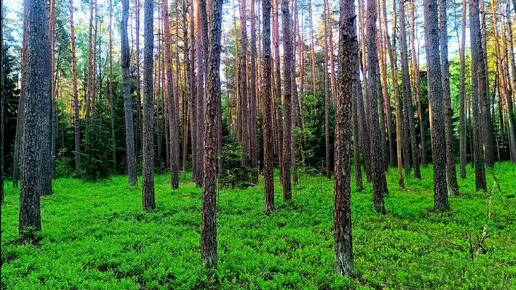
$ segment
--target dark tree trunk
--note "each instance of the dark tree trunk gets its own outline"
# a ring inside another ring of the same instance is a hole
[[[243,153],[242,159],[245,164],[250,165],[250,152],[249,143],[250,139],[249,130],[249,109],[247,75],[247,57],[248,53],[247,42],[247,23],[246,0],[241,0],[239,5],[240,11],[240,43],[242,51],[241,52],[239,62],[239,68],[240,68],[238,76],[239,82],[238,86],[239,92],[239,108],[241,132],[241,136],[240,141],[242,145]]]
[[[438,213],[449,210],[448,200],[446,178],[446,165],[445,146],[445,137],[443,111],[443,101],[440,60],[439,38],[438,15],[438,11],[437,0],[424,0],[424,11],[425,45],[428,75],[428,96],[431,112],[431,123],[432,157],[434,168],[434,208]]]
[[[169,23],[168,0],[163,0],[162,5],[162,9],[164,25],[164,58],[166,73],[167,100],[169,119],[168,117],[169,133],[169,145],[170,163],[171,185],[172,189],[177,189],[179,186],[179,177],[178,173],[179,169],[179,145],[178,122],[176,103],[174,99],[174,85],[172,75],[172,66],[170,54],[170,46],[171,37]]]
[[[3,40],[3,10],[0,6],[0,204],[4,204],[4,184],[3,180],[4,170],[4,148],[5,144],[4,137],[4,124],[5,116],[4,118],[5,98],[5,87],[4,64],[4,60],[3,53],[4,49]]]
[[[217,151],[217,110],[216,106],[221,104],[219,99],[221,98],[219,69],[220,65],[222,12],[223,0],[210,0],[210,16],[209,39],[207,44],[209,49],[207,58],[208,62],[207,77],[207,87],[205,119],[204,152],[204,163],[202,209],[201,244],[201,257],[207,268],[215,268],[217,264],[216,197],[216,191]]]
[[[467,110],[465,102],[465,60],[466,29],[466,18],[467,2],[466,0],[462,0],[462,12],[461,35],[461,39],[459,52],[460,62],[460,174],[462,179],[466,179],[467,152],[467,133],[466,112]]]
[[[263,101],[263,128],[264,175],[264,179],[265,185],[264,189],[265,209],[265,214],[270,214],[274,209],[274,192],[273,169],[273,144],[272,136],[273,132],[272,127],[272,116],[273,112],[272,107],[272,102],[271,75],[272,71],[271,46],[271,29],[270,25],[271,7],[271,0],[262,0],[263,42],[263,79],[261,92]]]
[[[284,176],[283,183],[283,196],[285,201],[289,201],[292,199],[290,170],[291,164],[291,139],[292,127],[291,129],[292,122],[291,103],[291,90],[292,58],[293,54],[291,32],[291,21],[289,4],[289,0],[281,0],[282,22],[283,27],[282,29],[283,35],[284,59],[283,74],[284,78],[283,81],[285,88],[283,91],[284,113],[283,124],[283,157],[282,164]]]
[[[370,120],[371,148],[372,153],[371,156],[371,174],[373,186],[374,207],[377,212],[383,214],[385,211],[383,200],[383,196],[387,193],[387,188],[384,167],[384,156],[381,154],[382,150],[382,143],[379,125],[378,110],[379,86],[378,63],[376,40],[376,17],[377,19],[376,9],[377,5],[375,0],[368,0],[367,5],[367,34],[366,38],[367,48],[367,60],[369,72],[368,86],[369,90],[369,102],[370,108],[369,116]]]
[[[512,95],[506,97],[507,114],[509,135],[509,148],[510,158],[513,163],[516,163],[516,131],[515,124],[516,120],[514,116],[513,105],[513,98],[516,91],[516,64],[514,54],[514,47],[513,40],[511,15],[509,7],[507,7],[506,11],[507,15],[507,21],[509,49],[509,56],[511,65],[512,81]],[[508,6],[510,5],[508,1],[507,3]]]
[[[77,72],[77,60],[76,56],[75,35],[75,30],[73,16],[73,0],[69,0],[70,20],[70,30],[71,48],[72,70],[72,90],[73,98],[74,114],[73,118],[74,130],[74,149],[75,171],[76,176],[80,176],[81,170],[80,135],[80,116],[78,95]]]
[[[197,173],[197,184],[201,187],[203,179],[203,174],[204,134],[205,130],[204,113],[204,104],[205,92],[204,88],[205,82],[205,75],[207,64],[206,60],[208,56],[208,49],[207,45],[208,39],[208,20],[206,8],[206,0],[199,0],[198,28],[199,30],[197,35],[202,37],[196,42],[197,46],[197,57],[196,59],[198,67],[197,82],[197,124],[198,128],[197,133]]]
[[[353,79],[356,74],[358,58],[358,47],[355,22],[356,18],[354,1],[346,0],[340,0],[339,39],[339,55],[338,53],[339,64],[338,83],[339,87],[336,102],[335,154],[334,207],[334,271],[339,274],[351,275],[354,267],[352,249],[352,239],[351,208],[350,203],[351,199],[350,178],[351,165],[350,164],[350,152],[352,108],[352,100],[356,92],[353,88]]]
[[[143,114],[143,164],[142,173],[143,177],[142,182],[142,208],[145,210],[151,210],[155,208],[154,183],[154,131],[153,108],[153,49],[154,45],[153,24],[153,9],[154,5],[153,0],[145,0],[144,3],[144,91]]]
[[[405,13],[404,0],[399,0],[399,20],[401,61],[403,78],[402,79],[403,100],[404,116],[406,121],[405,126],[408,130],[410,138],[410,150],[412,154],[411,158],[414,169],[414,176],[419,179],[421,178],[419,164],[419,160],[414,121],[414,117],[412,101],[412,92],[410,84],[410,79],[408,59],[407,33],[405,25]]]
[[[135,133],[136,135],[135,152],[136,156],[139,156],[139,151],[142,146],[143,134],[142,130],[143,120],[142,115],[141,92],[141,85],[140,62],[140,0],[136,0],[135,7],[135,45],[136,49],[135,53],[136,65],[135,67],[136,73],[136,129]]]
[[[481,91],[480,87],[486,82],[479,76],[483,67],[480,60],[483,58],[482,49],[480,29],[479,10],[479,0],[470,0],[469,5],[470,27],[470,36],[472,55],[471,78],[471,103],[473,119],[473,123],[472,127],[473,131],[473,144],[472,148],[475,174],[476,191],[487,191],[484,164],[484,158],[482,152],[482,148],[483,142],[481,133],[482,113],[479,102],[479,95]]]
[[[355,171],[355,182],[357,191],[360,192],[363,190],[363,185],[361,168],[360,157],[360,141],[362,136],[360,136],[359,132],[357,102],[358,104],[358,98],[361,98],[360,89],[361,91],[360,80],[360,72],[359,68],[358,59],[355,59],[353,65],[355,66],[353,69],[353,82],[352,109],[352,128],[353,148]],[[355,57],[358,58],[358,45],[359,44],[355,43]]]
[[[123,81],[124,99],[124,108],[125,126],[127,163],[128,179],[128,184],[131,186],[137,186],[137,181],[136,159],[135,144],[134,129],[132,105],[130,70],[129,72],[130,61],[128,35],[127,30],[129,14],[129,0],[123,0],[122,5],[121,41],[121,61]]]
[[[446,158],[446,164],[448,184],[448,189],[451,194],[458,194],[459,190],[456,175],[455,162],[453,150],[453,136],[452,115],[450,91],[450,77],[448,57],[448,44],[447,21],[447,0],[439,0],[439,27],[440,35],[439,39],[440,45],[440,58],[443,93],[443,109],[445,136]]]
[[[50,148],[49,144],[51,100],[50,65],[50,51],[48,29],[48,13],[46,1],[40,0],[28,1],[29,31],[28,51],[29,57],[27,69],[27,89],[26,110],[22,150],[20,203],[19,226],[20,238],[35,239],[34,232],[41,230],[40,206],[40,197],[43,184],[48,177],[45,166],[42,161],[49,161]]]
[[[197,100],[195,74],[195,52],[196,42],[195,35],[194,4],[194,0],[190,0],[190,9],[189,32],[190,46],[189,57],[190,61],[188,66],[187,66],[189,78],[190,96],[189,102],[190,120],[191,143],[192,155],[192,175],[194,181],[198,181],[198,171],[203,169],[197,169],[198,148],[197,141],[198,141],[197,136],[198,127],[197,124]]]

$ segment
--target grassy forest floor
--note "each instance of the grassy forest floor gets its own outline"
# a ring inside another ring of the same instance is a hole
[[[142,213],[140,188],[129,188],[123,175],[103,182],[87,182],[71,179],[57,179],[54,183],[54,195],[42,198],[42,240],[38,246],[17,243],[18,209],[18,190],[7,184],[6,203],[2,206],[1,221],[1,289],[55,289],[62,288],[73,289],[204,288],[208,287],[266,289],[291,288],[453,288],[516,288],[516,166],[509,163],[499,163],[493,171],[502,190],[492,190],[492,217],[487,220],[488,194],[474,192],[473,170],[468,167],[468,180],[459,180],[461,195],[450,197],[451,212],[443,214],[433,213],[433,180],[431,167],[423,168],[421,181],[410,177],[405,180],[406,190],[398,191],[395,169],[387,174],[390,194],[384,202],[388,215],[380,216],[373,211],[370,185],[361,193],[352,191],[353,250],[356,268],[352,278],[333,275],[333,240],[332,231],[333,183],[320,176],[302,175],[300,184],[294,187],[292,204],[283,203],[280,185],[276,184],[276,210],[270,218],[263,214],[263,179],[258,186],[245,189],[225,189],[220,191],[218,203],[218,238],[219,268],[215,274],[207,274],[201,265],[199,249],[201,209],[201,191],[183,175],[180,190],[172,191],[168,184],[168,175],[156,176],[157,211]],[[486,223],[488,236],[483,243],[485,251],[475,245]],[[493,175],[488,173],[488,187],[493,188]]]

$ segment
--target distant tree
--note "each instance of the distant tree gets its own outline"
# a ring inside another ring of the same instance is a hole
[[[357,91],[353,89],[353,77],[357,74],[353,71],[358,69],[358,47],[355,22],[356,18],[354,1],[350,0],[340,0],[339,41],[338,68],[339,66],[338,81],[339,86],[336,101],[335,153],[334,208],[333,212],[334,218],[334,271],[339,274],[351,275],[354,267],[352,249],[352,239],[351,208],[350,204],[351,198],[350,177],[351,175],[350,152],[352,108],[352,100]]]
[[[271,29],[270,25],[271,7],[271,0],[262,0],[263,42],[263,78],[261,91],[263,102],[263,135],[264,172],[265,188],[264,186],[265,208],[266,214],[270,214],[274,209],[274,192],[273,169],[273,142],[272,113],[273,115],[272,102],[271,76],[272,70],[271,47]]]
[[[19,232],[21,238],[34,239],[34,231],[41,231],[40,204],[40,197],[43,183],[48,177],[43,161],[48,160],[49,150],[49,135],[51,102],[50,63],[50,51],[48,29],[48,13],[46,1],[41,0],[28,1],[28,17],[29,34],[28,49],[29,57],[27,69],[27,86],[26,113],[24,125],[24,137],[22,149],[23,158],[21,164],[21,182],[20,199]]]
[[[133,113],[132,107],[131,84],[130,73],[129,69],[130,63],[128,36],[127,30],[129,14],[129,0],[122,0],[122,12],[121,35],[121,62],[123,82],[124,98],[124,117],[125,123],[126,147],[128,178],[128,182],[130,186],[135,186],[137,183],[136,156],[134,132]]]
[[[459,99],[460,105],[460,128],[459,126],[460,134],[460,175],[462,179],[466,178],[467,150],[467,137],[466,112],[467,110],[465,100],[465,57],[466,31],[466,20],[467,2],[466,0],[462,0],[462,13],[461,34],[461,38],[459,51],[460,65],[460,81],[459,85],[460,89],[460,95]]]
[[[220,67],[221,39],[222,27],[222,12],[223,0],[211,0],[209,12],[210,14],[210,22],[208,42],[208,55],[207,59],[208,63],[207,76],[207,93],[205,101],[205,125],[206,131],[204,137],[204,161],[202,211],[201,240],[201,257],[207,268],[213,268],[217,267],[217,242],[216,219],[216,193],[217,151],[217,141],[218,135],[216,127],[217,123],[217,110],[216,105],[221,103],[217,100],[221,98],[220,87],[220,77],[219,73]]]
[[[154,5],[153,0],[145,0],[144,3],[144,91],[143,114],[143,160],[142,199],[142,206],[144,210],[151,210],[155,208],[154,183],[154,139],[153,88],[153,50],[154,46],[153,15],[153,9]]]
[[[446,163],[444,127],[443,108],[443,101],[441,75],[439,42],[438,11],[437,0],[424,0],[424,11],[425,45],[428,75],[428,97],[431,108],[431,123],[432,157],[434,168],[434,207],[436,211],[440,212],[449,210],[446,177]]]

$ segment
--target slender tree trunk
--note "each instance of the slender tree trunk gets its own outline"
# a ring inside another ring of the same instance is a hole
[[[217,264],[216,197],[217,140],[218,136],[216,127],[217,125],[217,110],[216,106],[220,104],[220,80],[219,71],[220,63],[222,23],[222,12],[223,0],[210,0],[210,15],[209,42],[207,43],[209,50],[207,58],[208,62],[207,77],[207,87],[208,93],[206,97],[205,126],[206,131],[204,137],[204,162],[202,212],[201,241],[201,257],[207,268],[215,268]]]
[[[297,1],[294,0],[292,4],[294,14],[293,18],[291,35],[292,49],[292,54],[293,58],[291,64],[292,65],[291,72],[291,91],[292,99],[291,105],[292,115],[292,127],[291,148],[291,154],[293,173],[292,175],[294,184],[298,184],[299,180],[298,163],[297,156],[298,150],[296,137],[294,133],[296,128],[299,124],[298,103],[298,95],[296,79],[296,53],[297,21],[298,17],[297,16]]]
[[[406,122],[404,126],[408,128],[410,137],[410,150],[412,154],[412,159],[414,170],[414,176],[421,180],[421,176],[419,166],[418,150],[416,141],[416,137],[414,121],[414,117],[412,101],[412,90],[410,84],[410,79],[408,59],[407,37],[407,33],[405,25],[405,9],[403,0],[399,0],[399,20],[401,56],[402,72],[403,76],[402,81],[403,94],[404,114]]]
[[[191,130],[192,168],[192,175],[194,181],[198,181],[198,171],[203,169],[197,169],[198,147],[197,143],[198,139],[197,112],[197,100],[195,74],[195,54],[196,46],[195,31],[195,27],[194,0],[190,0],[190,9],[189,36],[191,47],[190,52],[189,78],[190,76],[190,98],[189,102],[190,108],[189,107],[191,121],[190,122]]]
[[[450,76],[448,58],[448,44],[447,21],[447,0],[439,0],[439,27],[440,35],[439,39],[440,45],[440,57],[443,93],[443,110],[445,134],[446,160],[446,164],[448,183],[448,189],[451,194],[458,194],[459,190],[456,176],[455,161],[453,151],[453,136],[452,115],[450,91]]]
[[[56,39],[55,35],[56,19],[56,0],[50,0],[49,3],[50,12],[49,13],[49,35],[51,58],[51,72],[50,76],[51,88],[51,109],[50,120],[51,124],[50,129],[50,148],[49,179],[50,183],[54,176],[55,170],[56,142],[57,127],[56,94],[55,95],[56,79],[57,77],[54,70],[55,66],[55,47]]]
[[[358,56],[358,47],[355,22],[356,18],[354,1],[346,0],[340,0],[339,39],[339,67],[338,82],[339,86],[336,104],[335,154],[334,206],[334,271],[338,274],[350,275],[353,271],[354,266],[352,248],[351,206],[350,174],[351,168],[350,161],[351,121],[353,113],[351,112],[352,102],[355,90],[353,90],[353,80],[356,75]]]
[[[467,126],[465,100],[465,55],[466,33],[466,18],[467,2],[466,0],[462,0],[462,12],[461,35],[460,46],[459,50],[460,64],[460,127],[460,175],[462,179],[466,179],[467,152]]]
[[[172,65],[170,55],[170,46],[171,37],[169,23],[168,0],[162,0],[162,15],[164,23],[164,60],[166,68],[166,81],[169,119],[168,117],[169,133],[170,170],[171,178],[171,185],[172,189],[177,189],[179,186],[179,177],[178,173],[179,169],[179,146],[178,121],[176,103],[174,99],[174,93],[173,91],[174,85],[172,77]]]
[[[310,37],[310,48],[311,70],[311,86],[312,94],[316,94],[315,93],[317,89],[315,67],[315,51],[313,25],[312,4],[312,0],[308,0],[307,4],[308,6],[309,33]]]
[[[76,56],[75,35],[75,31],[73,15],[73,0],[69,0],[70,20],[70,32],[71,48],[72,70],[72,89],[73,97],[74,113],[73,117],[74,131],[74,143],[75,173],[79,177],[81,173],[81,161],[80,138],[80,119],[79,104],[78,95],[77,72],[77,60]]]
[[[473,120],[473,149],[475,173],[476,190],[479,191],[481,190],[486,191],[487,189],[484,168],[484,159],[482,149],[483,141],[481,135],[482,110],[480,108],[479,99],[482,92],[481,87],[485,82],[480,76],[483,68],[481,60],[483,57],[481,39],[479,13],[479,0],[470,0],[469,4],[470,26],[470,37],[472,54],[471,89],[471,101]]]
[[[291,93],[291,88],[292,60],[293,54],[291,32],[291,19],[289,7],[289,0],[281,0],[282,22],[283,27],[282,31],[283,33],[284,61],[283,74],[284,78],[283,81],[285,88],[283,91],[284,113],[283,124],[283,156],[282,165],[284,174],[283,185],[283,197],[286,202],[292,200],[290,171],[291,163],[291,138],[292,128]]]
[[[437,0],[424,0],[424,11],[425,45],[428,75],[428,97],[430,105],[431,113],[432,158],[434,166],[434,209],[438,212],[449,211],[446,177],[446,165],[445,146],[443,107],[443,98],[441,76],[439,40],[438,11]]]
[[[383,200],[383,196],[387,193],[387,188],[383,161],[384,156],[379,152],[382,152],[382,143],[378,117],[379,80],[378,69],[378,62],[376,42],[376,21],[377,15],[376,10],[376,0],[367,0],[367,34],[366,38],[367,50],[367,60],[369,72],[369,80],[368,78],[370,113],[369,111],[371,142],[371,149],[374,154],[371,154],[371,166],[373,189],[374,207],[377,212],[383,214],[385,211]]]
[[[139,156],[139,151],[142,146],[143,134],[142,130],[143,120],[142,114],[141,91],[141,85],[140,62],[140,0],[135,0],[135,42],[136,52],[135,50],[136,58],[136,67],[135,65],[136,74],[136,132],[135,130],[136,136],[135,152],[136,156]]]
[[[271,29],[270,25],[271,7],[271,0],[262,0],[263,42],[263,78],[261,94],[264,103],[263,110],[263,128],[264,175],[264,179],[265,185],[264,189],[265,209],[265,214],[270,214],[274,209],[274,191],[273,168],[273,145],[272,134],[273,136],[272,119],[273,112],[272,105],[272,99],[271,76],[272,71],[271,46]]]
[[[353,72],[353,82],[352,109],[352,126],[353,150],[354,158],[355,174],[355,178],[356,190],[360,193],[363,189],[363,185],[361,168],[360,159],[360,149],[359,149],[361,137],[359,133],[358,116],[358,99],[361,95],[360,90],[361,90],[360,81],[360,72],[358,63],[358,59],[355,59],[353,65],[354,65]],[[358,57],[358,51],[357,49],[358,45],[355,41],[355,46],[354,50],[355,57]]]
[[[4,133],[5,127],[4,123],[5,117],[4,118],[5,98],[5,87],[4,64],[4,56],[3,24],[3,8],[0,7],[0,204],[4,204],[4,183],[3,179],[4,171],[4,150],[5,144]]]
[[[505,100],[507,113],[509,136],[509,148],[510,158],[513,163],[516,163],[516,131],[515,124],[516,120],[514,116],[513,104],[513,100],[516,89],[516,64],[514,54],[514,48],[510,7],[507,7],[506,11],[507,15],[506,18],[507,20],[509,52],[509,56],[511,65],[512,83],[512,91],[513,95],[507,96]],[[509,2],[507,2],[507,6],[509,6]]]
[[[150,210],[155,209],[154,182],[154,133],[153,110],[153,50],[154,46],[153,21],[153,11],[154,5],[153,0],[144,0],[144,91],[143,114],[143,164],[142,173],[143,177],[142,182],[142,206],[144,210]]]
[[[29,28],[28,22],[29,18],[28,12],[29,6],[29,0],[24,0],[23,23],[23,30],[22,51],[21,56],[20,89],[19,104],[18,102],[17,117],[16,132],[13,156],[13,168],[12,181],[13,185],[17,186],[21,174],[20,170],[21,170],[23,138],[25,116],[25,112],[27,80],[27,68],[29,55],[28,54]]]
[[[330,108],[329,84],[327,69],[328,65],[328,36],[327,19],[326,8],[324,7],[323,13],[324,33],[324,42],[325,44],[323,49],[324,61],[324,68],[323,72],[324,76],[324,128],[325,150],[325,156],[326,176],[329,181],[332,174],[331,170],[330,151],[329,125],[329,112]],[[336,97],[334,94],[332,97]],[[325,1],[325,6],[326,6],[326,1]]]
[[[418,62],[419,55],[419,51],[416,47],[416,41],[419,45],[419,43],[416,32],[415,12],[416,8],[415,5],[415,0],[410,1],[412,5],[411,14],[411,41],[413,57],[412,58],[414,70],[414,86],[413,86],[416,103],[418,119],[419,123],[421,162],[425,167],[427,163],[425,139],[426,134],[425,131],[425,127],[423,123],[423,117],[421,101],[420,86],[420,81],[419,60]]]
[[[127,165],[128,177],[128,184],[131,186],[137,186],[137,181],[136,157],[135,144],[134,129],[132,105],[130,75],[129,66],[130,68],[130,63],[129,46],[127,29],[129,14],[129,0],[123,0],[122,5],[121,41],[121,61],[123,81],[124,97],[124,111],[125,125]]]
[[[254,170],[257,170],[253,174],[253,182],[256,183],[258,182],[258,160],[257,137],[257,129],[256,110],[257,104],[256,100],[257,98],[256,55],[257,51],[256,46],[256,29],[255,0],[251,0],[250,15],[250,26],[251,24],[250,33],[250,81],[249,108],[249,127],[250,155],[251,165]]]
[[[117,170],[116,149],[116,144],[115,125],[115,121],[113,93],[112,74],[112,66],[113,60],[112,62],[113,57],[112,48],[112,0],[109,0],[109,69],[108,88],[109,92],[110,112],[111,133],[112,143],[112,153],[113,171],[115,174]]]
[[[248,94],[247,71],[247,57],[248,53],[247,42],[247,21],[246,0],[241,0],[239,5],[240,13],[240,45],[242,50],[240,55],[239,64],[239,82],[238,86],[239,90],[239,109],[241,125],[241,141],[243,152],[242,160],[245,164],[250,165],[250,153],[249,142],[250,138],[249,125],[249,108]]]
[[[26,116],[25,120],[22,150],[20,203],[19,226],[19,232],[21,239],[35,240],[35,232],[41,231],[40,204],[40,196],[43,184],[48,177],[42,160],[49,160],[50,121],[51,101],[51,85],[49,76],[51,69],[48,23],[47,1],[39,0],[28,1],[28,20],[29,32],[28,49],[29,59],[27,69],[27,83]]]

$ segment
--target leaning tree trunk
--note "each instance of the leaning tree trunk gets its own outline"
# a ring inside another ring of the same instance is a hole
[[[153,9],[154,5],[153,0],[145,0],[144,5],[144,91],[143,114],[143,164],[142,173],[143,177],[142,182],[142,206],[144,210],[151,210],[155,208],[154,179],[154,136],[153,103],[153,50],[154,46],[153,23]]]
[[[447,211],[449,209],[448,200],[446,178],[446,164],[445,145],[443,110],[443,103],[441,73],[440,60],[439,37],[437,0],[424,0],[424,11],[425,45],[428,75],[428,96],[431,112],[431,128],[432,158],[434,166],[434,207],[437,212]]]
[[[135,147],[134,129],[131,92],[131,80],[129,68],[130,64],[129,46],[127,29],[129,14],[129,0],[123,0],[122,5],[121,41],[121,63],[123,80],[124,100],[124,107],[125,127],[127,158],[128,182],[129,186],[137,186],[136,152]]]
[[[356,74],[358,58],[358,47],[355,22],[356,18],[354,3],[352,0],[340,0],[339,39],[339,52],[338,56],[339,64],[338,83],[339,87],[336,102],[335,154],[334,206],[333,214],[334,218],[334,271],[339,274],[351,275],[354,267],[352,249],[352,239],[351,208],[350,204],[351,200],[350,177],[351,166],[350,163],[350,146],[351,136],[352,98],[357,97],[353,88],[353,79]]]
[[[292,46],[291,29],[290,25],[291,21],[289,4],[289,0],[281,0],[282,22],[283,26],[282,30],[283,34],[284,59],[283,74],[284,78],[283,81],[285,88],[283,91],[284,113],[283,124],[283,157],[282,164],[284,176],[283,183],[283,196],[285,201],[289,201],[292,199],[290,170],[291,164],[291,139],[292,128],[291,97],[291,89],[292,59],[293,53]]]
[[[367,54],[367,60],[369,72],[369,77],[368,81],[370,110],[369,115],[370,120],[371,148],[371,166],[373,189],[374,207],[377,212],[383,214],[385,211],[383,200],[383,196],[387,193],[387,187],[384,166],[384,156],[382,153],[382,143],[379,125],[378,110],[379,86],[378,61],[376,42],[376,17],[377,19],[376,9],[377,5],[375,0],[367,0],[367,32],[366,41],[368,53]]]
[[[41,160],[48,160],[50,152],[49,148],[50,132],[51,91],[50,74],[51,69],[48,23],[48,13],[46,0],[33,0],[28,3],[28,17],[29,34],[28,49],[29,59],[27,69],[27,86],[26,113],[24,125],[24,138],[22,147],[21,176],[19,232],[21,238],[31,240],[35,238],[35,231],[41,231],[40,204],[40,196],[43,183],[49,177]]]
[[[263,40],[263,73],[262,88],[261,92],[263,101],[263,126],[264,178],[265,185],[264,189],[265,209],[265,214],[270,214],[274,209],[274,192],[273,169],[273,144],[272,136],[273,132],[272,127],[272,116],[273,112],[272,107],[271,73],[272,69],[271,48],[271,40],[270,36],[271,32],[270,22],[271,8],[271,0],[262,0]]]
[[[482,110],[480,109],[479,98],[483,81],[479,76],[481,74],[480,70],[482,70],[481,59],[482,57],[483,59],[480,29],[479,10],[479,0],[470,0],[469,4],[470,26],[470,37],[472,54],[471,73],[471,103],[473,119],[473,123],[472,127],[473,131],[473,157],[475,173],[475,182],[477,191],[487,191],[484,164],[484,159],[482,151],[482,145],[483,143],[481,135]]]
[[[209,40],[207,44],[209,49],[207,59],[208,63],[207,76],[207,90],[205,112],[205,122],[204,149],[204,161],[202,211],[201,240],[201,257],[207,268],[215,268],[217,264],[216,196],[217,146],[217,110],[216,106],[220,104],[219,98],[221,97],[219,68],[220,66],[222,10],[223,0],[210,0],[210,17]]]
[[[163,0],[162,5],[162,13],[164,28],[164,58],[166,73],[166,80],[168,111],[169,117],[168,121],[169,125],[169,146],[170,162],[171,184],[172,189],[177,189],[179,186],[179,177],[178,173],[179,169],[179,145],[178,122],[176,103],[174,99],[174,85],[172,77],[172,65],[170,55],[170,41],[171,37],[169,23],[168,0]]]
[[[448,188],[451,194],[458,194],[459,190],[457,181],[453,148],[453,136],[452,115],[450,91],[450,76],[448,58],[448,44],[447,21],[447,0],[439,0],[439,27],[440,35],[439,39],[440,45],[440,60],[442,75],[443,99],[443,106],[446,153],[446,166],[448,182]]]

